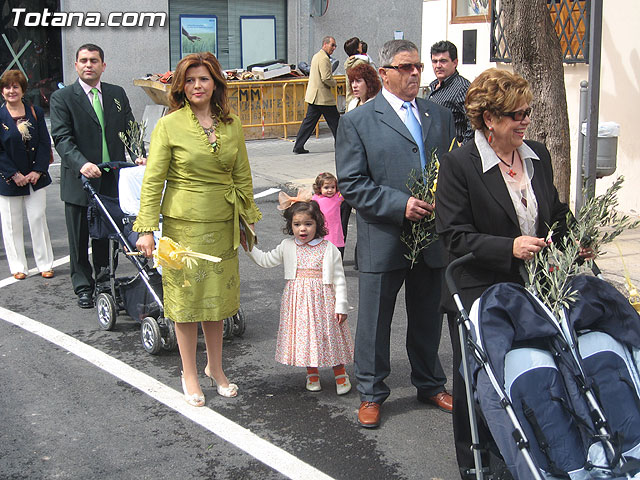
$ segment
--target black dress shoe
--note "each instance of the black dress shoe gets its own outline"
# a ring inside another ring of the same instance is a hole
[[[92,294],[89,292],[82,292],[77,295],[79,297],[78,298],[77,302],[79,307],[85,309],[93,308],[94,307],[94,303]]]
[[[305,148],[295,149],[294,147],[293,152],[295,154],[305,154],[309,153],[309,150],[303,149]]]

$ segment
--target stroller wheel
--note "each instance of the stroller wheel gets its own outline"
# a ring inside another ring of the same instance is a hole
[[[237,336],[241,336],[244,334],[246,327],[245,317],[242,308],[239,308],[238,312],[232,317],[233,323],[232,331],[233,335]]]
[[[98,325],[102,330],[109,331],[115,327],[117,315],[117,308],[114,298],[108,293],[100,293],[96,299],[96,303],[98,318]]]
[[[177,345],[177,340],[175,330],[175,326],[173,321],[167,318],[162,318],[161,321],[163,328],[160,329],[165,333],[161,338],[162,348],[167,351],[172,351],[176,349]]]
[[[233,317],[228,317],[223,320],[223,339],[229,339],[233,337]]]
[[[162,341],[159,324],[153,317],[147,317],[143,319],[141,326],[141,339],[143,347],[147,353],[154,355],[158,354],[162,347]]]

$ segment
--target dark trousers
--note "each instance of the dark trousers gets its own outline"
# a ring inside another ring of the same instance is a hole
[[[294,147],[294,151],[302,149],[312,133],[321,116],[323,115],[332,133],[335,140],[340,116],[336,106],[308,104],[306,115],[299,129]]]
[[[340,206],[340,213],[342,230],[345,243],[346,243],[349,220],[351,215],[352,207],[345,201],[343,201]]]
[[[355,344],[355,368],[361,400],[383,403],[390,394],[390,390],[384,381],[391,371],[390,360],[390,331],[397,295],[404,282],[408,325],[406,337],[406,347],[411,367],[411,382],[417,388],[419,396],[433,396],[444,390],[446,378],[438,356],[442,324],[442,317],[438,310],[443,269],[431,269],[421,261],[411,269],[401,269],[388,272],[374,273],[360,273],[359,282],[359,308]]]
[[[73,288],[76,295],[85,292],[93,293],[95,285],[92,268],[89,259],[88,249],[89,245],[89,236],[87,216],[87,207],[77,205],[65,202],[65,217],[69,244],[70,264],[70,272]],[[102,267],[107,267],[109,254],[107,239],[95,240],[91,240],[93,268],[97,275]]]
[[[460,369],[461,365],[461,348],[457,323],[458,312],[446,311],[453,353],[453,421],[454,441],[457,461],[461,472],[467,470],[475,468],[473,453],[471,449],[472,441],[469,421],[468,406],[465,389],[465,381]],[[492,440],[492,436],[484,421],[476,415],[480,443],[483,448]],[[485,452],[482,456],[483,467],[489,467],[489,456]],[[476,477],[474,476],[467,476],[461,475],[462,480]]]
[[[76,295],[82,292],[88,292],[93,293],[95,285],[93,272],[98,275],[103,267],[109,267],[109,243],[108,239],[91,240],[93,271],[89,260],[88,250],[89,246],[89,235],[87,215],[87,207],[65,202],[65,217],[69,244],[70,264],[70,272],[73,288]],[[114,171],[104,172],[100,180],[99,193],[113,197],[117,197],[117,185],[118,179]]]
[[[340,206],[341,225],[343,233],[343,238],[346,247],[347,232],[348,228],[348,224],[351,213],[351,206],[345,201],[343,201]],[[340,247],[338,248],[341,253],[342,258],[344,259],[344,253],[345,247]]]

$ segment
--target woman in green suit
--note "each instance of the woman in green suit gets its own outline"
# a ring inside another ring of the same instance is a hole
[[[240,243],[240,215],[251,225],[262,217],[254,201],[251,173],[240,119],[229,111],[226,82],[219,63],[213,54],[207,52],[188,55],[179,62],[174,73],[170,96],[171,112],[159,121],[152,134],[147,165],[142,187],[140,211],[133,230],[141,233],[136,247],[147,256],[151,256],[154,246],[152,231],[158,230],[159,214],[163,214],[163,235],[194,251],[222,257],[221,263],[199,261],[196,267],[179,270],[163,269],[165,315],[176,323],[176,333],[182,361],[182,384],[186,402],[196,406],[203,406],[205,401],[199,382],[196,364],[198,323],[202,324],[207,350],[207,365],[204,371],[221,396],[237,396],[237,386],[229,382],[222,368],[222,320],[235,314],[239,308],[239,273],[237,249]]]

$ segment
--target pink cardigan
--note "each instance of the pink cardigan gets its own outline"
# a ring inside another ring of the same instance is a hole
[[[312,200],[314,200],[318,203],[325,218],[325,224],[329,233],[324,238],[337,247],[344,247],[345,245],[340,213],[340,206],[344,199],[338,192],[332,197],[326,197],[315,194],[313,195]]]

